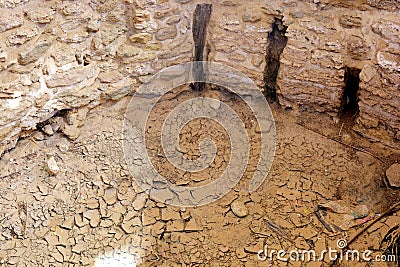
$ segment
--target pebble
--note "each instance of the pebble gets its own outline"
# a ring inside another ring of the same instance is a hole
[[[48,124],[44,126],[42,130],[43,130],[43,132],[50,136],[54,134],[54,131],[51,125]]]
[[[400,188],[400,164],[396,163],[392,165],[386,170],[386,176],[390,185],[393,187]]]
[[[60,172],[60,168],[58,166],[56,161],[54,157],[53,156],[49,158],[47,162],[47,170],[49,174],[54,176],[58,174]]]
[[[78,138],[80,134],[80,130],[75,126],[77,125],[72,125],[64,124],[64,127],[62,127],[62,131],[69,139],[74,140]]]
[[[247,216],[248,214],[248,210],[244,203],[240,201],[236,200],[231,203],[231,209],[232,211],[237,217],[242,218]]]

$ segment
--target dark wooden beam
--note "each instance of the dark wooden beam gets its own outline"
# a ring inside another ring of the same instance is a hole
[[[204,58],[204,49],[206,41],[207,27],[211,16],[212,8],[212,4],[198,4],[196,7],[193,18],[193,25],[192,29],[195,48],[193,61],[207,61],[207,58]],[[203,64],[195,64],[193,70],[193,75],[196,80],[204,80],[205,78],[204,68]],[[193,90],[200,91],[204,90],[207,84],[203,82],[196,82],[191,87]]]

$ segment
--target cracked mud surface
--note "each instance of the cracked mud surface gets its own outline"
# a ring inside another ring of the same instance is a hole
[[[0,254],[1,266],[92,266],[98,259],[120,255],[136,255],[142,266],[301,266],[301,262],[259,261],[256,253],[266,245],[272,249],[314,249],[318,252],[330,246],[336,249],[336,241],[346,233],[350,236],[363,226],[357,225],[342,233],[338,231],[331,233],[322,225],[313,212],[317,205],[340,199],[348,206],[365,205],[371,215],[381,213],[399,197],[399,191],[386,189],[382,181],[384,164],[369,154],[357,151],[298,125],[297,119],[291,114],[273,107],[277,131],[277,144],[275,158],[270,173],[260,188],[252,193],[247,193],[246,178],[252,173],[252,163],[260,151],[257,145],[257,130],[240,102],[214,91],[211,97],[216,97],[241,111],[252,141],[251,159],[245,176],[230,193],[212,204],[194,208],[176,208],[152,200],[136,185],[127,168],[122,151],[122,141],[121,130],[124,113],[130,98],[100,106],[91,111],[86,117],[72,114],[68,120],[76,119],[80,128],[70,130],[80,137],[72,141],[57,131],[53,136],[37,131],[18,143],[17,147],[3,156],[0,161],[1,173],[0,178]],[[150,154],[154,156],[154,165],[172,182],[184,185],[196,185],[209,182],[218,177],[229,159],[229,147],[224,130],[217,124],[202,119],[196,120],[184,127],[180,142],[182,152],[189,160],[198,157],[198,138],[211,137],[217,145],[218,152],[211,168],[195,175],[189,175],[166,164],[166,158],[162,156],[161,144],[156,141],[161,118],[180,99],[187,97],[183,94],[163,100],[147,125],[154,126],[148,132]],[[400,211],[381,220],[369,229],[352,244],[352,248],[361,250],[370,249],[378,253],[380,242],[389,229],[400,222]],[[46,163],[52,155],[61,171],[55,176],[49,175]],[[329,259],[323,262],[310,263],[306,266],[329,266]],[[369,263],[352,263],[348,266],[367,266]],[[56,117],[52,124],[62,123]]]

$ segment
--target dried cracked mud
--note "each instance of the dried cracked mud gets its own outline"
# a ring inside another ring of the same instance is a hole
[[[377,217],[400,198],[399,191],[387,188],[382,180],[387,163],[379,158],[396,158],[399,154],[386,150],[368,148],[368,152],[352,148],[358,137],[342,128],[343,143],[328,138],[339,130],[337,125],[321,123],[302,127],[308,121],[272,105],[272,109],[276,121],[277,141],[275,158],[271,169],[262,186],[250,194],[246,186],[259,154],[258,131],[242,102],[219,91],[210,91],[206,96],[220,99],[239,112],[247,128],[252,146],[249,164],[242,180],[224,197],[210,204],[192,208],[179,208],[152,200],[137,184],[129,172],[123,155],[121,130],[125,111],[131,98],[127,97],[117,102],[109,102],[90,110],[69,111],[51,119],[47,123],[18,142],[17,146],[0,159],[0,193],[0,266],[137,266],[171,266],[328,266],[333,263],[326,257],[320,262],[280,261],[275,258],[260,261],[258,252],[266,247],[278,250],[313,249],[318,253],[330,247],[337,248],[337,240],[351,236],[366,225],[366,219],[351,218],[346,221],[343,216],[325,210],[319,213],[334,226],[332,232],[323,225],[314,212],[319,205],[338,203],[346,207],[360,207],[371,219]],[[185,173],[171,166],[163,155],[159,139],[160,122],[177,103],[191,96],[186,92],[181,92],[163,99],[153,112],[148,123],[148,150],[155,166],[170,181],[180,185],[195,185],[207,183],[218,177],[229,160],[230,147],[223,129],[218,124],[202,119],[195,120],[183,128],[180,137],[181,152],[190,160],[198,157],[198,140],[204,137],[212,137],[218,149],[217,155],[210,168],[195,174]],[[374,254],[382,254],[380,243],[388,230],[400,222],[400,211],[378,221],[351,244],[351,249],[372,250]],[[370,266],[367,262],[335,262],[340,266]],[[373,266],[388,266],[376,261]]]

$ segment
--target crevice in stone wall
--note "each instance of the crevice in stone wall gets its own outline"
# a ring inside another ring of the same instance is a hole
[[[268,42],[266,52],[266,65],[264,73],[265,91],[265,95],[267,99],[271,102],[275,102],[277,100],[276,89],[276,82],[279,69],[280,65],[280,57],[287,43],[288,38],[285,36],[287,28],[283,23],[282,19],[276,17],[272,25],[272,31],[268,33]]]
[[[344,86],[339,116],[342,122],[343,123],[353,125],[354,122],[358,114],[359,110],[358,101],[358,97],[360,78],[359,76],[361,71],[360,69],[354,68],[346,67],[344,77]]]
[[[52,120],[57,117],[59,117],[63,118],[67,117],[68,113],[71,112],[72,109],[66,108],[68,109],[63,109],[56,111],[56,112],[53,116],[46,120],[39,122],[36,126],[36,130],[40,130],[45,126]]]

